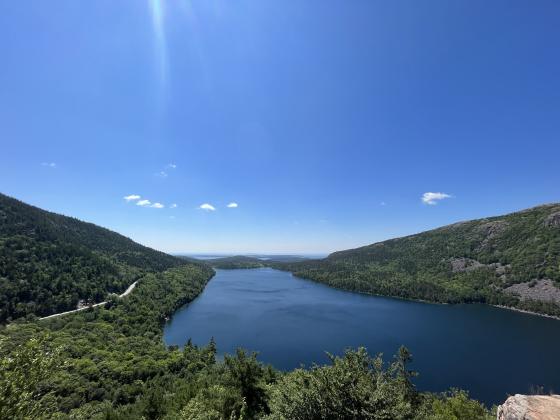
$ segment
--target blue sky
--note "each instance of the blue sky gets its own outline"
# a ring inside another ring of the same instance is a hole
[[[56,2],[19,0],[0,2],[0,191],[43,208],[73,216],[113,229],[142,243],[168,252],[246,252],[323,253],[420,231],[457,221],[504,213],[560,199],[560,53],[560,1],[447,1],[309,0],[268,1],[254,0],[85,1],[61,0]],[[430,204],[421,199],[427,192],[446,194],[427,197]],[[138,206],[139,200],[149,200],[150,205]],[[205,203],[216,209],[199,209]],[[123,199],[138,194],[141,199]]]

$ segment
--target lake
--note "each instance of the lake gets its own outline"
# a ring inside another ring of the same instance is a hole
[[[414,356],[412,368],[420,373],[415,382],[419,389],[440,392],[454,386],[468,390],[471,396],[489,405],[503,402],[507,394],[529,393],[532,386],[544,386],[546,390],[560,391],[560,321],[484,305],[440,305],[358,294],[338,290],[293,276],[289,273],[267,268],[244,270],[218,270],[201,295],[189,305],[179,309],[165,326],[164,337],[165,344],[183,346],[190,337],[196,345],[206,345],[214,336],[220,354],[234,352],[237,347],[259,351],[259,360],[284,370],[314,363],[327,363],[326,351],[339,354],[347,347],[365,346],[372,355],[382,351],[388,361],[401,345],[407,346]]]

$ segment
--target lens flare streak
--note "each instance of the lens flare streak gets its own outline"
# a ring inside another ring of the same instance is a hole
[[[152,17],[154,34],[155,36],[155,52],[157,60],[158,72],[159,81],[163,87],[167,82],[168,63],[167,62],[167,48],[163,23],[164,15],[163,4],[163,0],[149,0],[149,3]]]

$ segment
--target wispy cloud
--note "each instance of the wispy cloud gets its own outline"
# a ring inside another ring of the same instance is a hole
[[[234,202],[230,202],[227,206],[229,208],[236,208],[238,207],[238,203]]]
[[[179,206],[175,203],[174,203],[170,205],[170,208],[174,209],[178,207]]]
[[[451,195],[445,193],[439,192],[425,192],[422,197],[422,201],[424,204],[431,205],[436,205],[440,201],[451,197]]]
[[[140,206],[141,207],[148,207],[160,209],[164,208],[165,206],[164,204],[157,202],[152,203],[149,199],[144,199],[140,200],[141,196],[136,194],[132,194],[127,196],[123,197],[127,202],[136,201],[136,205]]]
[[[216,209],[215,207],[208,203],[201,204],[198,208],[202,210],[209,211],[215,211]]]
[[[167,178],[169,175],[169,171],[175,170],[177,167],[177,165],[173,163],[169,163],[165,165],[162,170],[159,171],[154,174],[156,177],[163,178]]]
[[[383,201],[379,203],[381,204],[379,205],[383,206],[386,206],[388,204],[384,201]]]
[[[58,165],[54,162],[43,162],[42,161],[41,166],[52,168],[56,168],[57,166]]]
[[[124,197],[122,198],[128,202],[138,200],[142,197],[140,195],[132,194]]]

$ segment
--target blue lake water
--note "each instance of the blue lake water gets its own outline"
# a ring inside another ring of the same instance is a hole
[[[165,327],[164,340],[167,345],[183,345],[190,337],[197,345],[206,345],[214,336],[220,354],[234,352],[237,347],[259,351],[259,360],[285,370],[313,363],[327,363],[325,352],[340,354],[347,347],[365,346],[372,355],[382,351],[388,361],[401,344],[407,346],[414,355],[413,368],[421,374],[416,380],[419,389],[440,392],[452,387],[467,389],[472,396],[490,405],[502,402],[508,394],[527,393],[535,386],[544,386],[545,390],[560,391],[560,321],[482,305],[438,305],[350,293],[298,278],[285,272],[264,268],[247,270],[219,270],[201,295],[189,305],[179,309]]]

